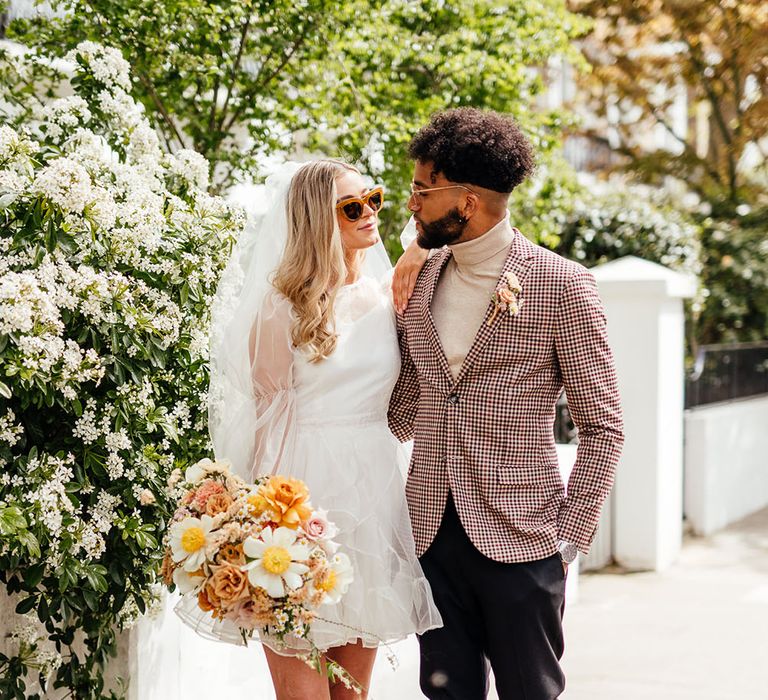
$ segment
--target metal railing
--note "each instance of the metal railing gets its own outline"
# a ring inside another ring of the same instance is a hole
[[[685,407],[690,408],[701,405],[768,394],[768,341],[767,342],[745,343],[701,346],[698,351],[692,373],[686,378]]]

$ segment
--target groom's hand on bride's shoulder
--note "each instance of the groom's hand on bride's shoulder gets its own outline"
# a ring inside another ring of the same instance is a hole
[[[404,313],[415,287],[418,276],[428,257],[428,251],[419,247],[415,240],[405,249],[403,254],[396,263],[391,285],[395,310],[400,314]]]

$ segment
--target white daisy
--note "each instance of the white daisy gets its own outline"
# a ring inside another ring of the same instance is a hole
[[[348,589],[354,579],[353,569],[351,561],[347,555],[343,553],[337,553],[329,562],[330,568],[320,582],[314,584],[316,589],[325,592],[326,596],[323,600],[322,604],[335,604],[339,602]]]
[[[214,519],[207,515],[203,515],[200,519],[192,517],[188,517],[178,523],[171,524],[170,533],[170,542],[174,563],[184,561],[183,568],[188,572],[195,571],[201,567],[206,557],[206,546],[211,542],[209,537]]]
[[[254,560],[240,568],[248,573],[249,582],[254,586],[263,588],[271,598],[278,598],[286,595],[287,591],[300,588],[303,583],[302,575],[308,571],[309,567],[303,563],[309,557],[310,549],[306,545],[296,543],[297,535],[294,530],[282,526],[274,530],[266,526],[257,537],[250,537],[243,543],[243,550],[246,555]]]

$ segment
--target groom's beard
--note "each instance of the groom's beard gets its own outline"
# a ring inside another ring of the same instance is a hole
[[[455,242],[461,238],[469,221],[462,219],[457,208],[455,208],[442,217],[432,222],[428,223],[420,219],[417,219],[421,226],[421,230],[417,235],[417,244],[424,249],[431,249],[440,248]]]

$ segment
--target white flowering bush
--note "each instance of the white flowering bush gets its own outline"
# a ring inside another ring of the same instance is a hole
[[[35,613],[59,658],[26,664],[38,642],[21,635],[16,657],[0,656],[0,697],[24,697],[24,673],[35,670],[78,698],[117,697],[104,689],[100,669],[114,647],[115,631],[144,611],[156,588],[161,536],[173,497],[168,477],[207,451],[206,413],[208,376],[207,347],[210,301],[243,219],[241,213],[207,192],[208,163],[194,152],[166,153],[130,93],[130,69],[118,51],[85,41],[67,57],[74,64],[70,95],[0,112],[0,578],[19,599],[17,614]],[[23,74],[17,59],[12,71],[0,65],[0,75]],[[79,656],[73,645],[76,636],[87,651]],[[19,126],[17,115],[33,115]]]

